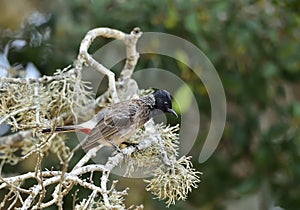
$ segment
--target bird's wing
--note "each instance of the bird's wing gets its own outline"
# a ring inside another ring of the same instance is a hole
[[[91,131],[86,142],[83,146],[84,150],[88,150],[98,145],[107,141],[112,140],[121,136],[124,135],[124,130],[128,129],[135,124],[134,120],[134,116],[135,116],[138,110],[138,106],[131,104],[123,103],[119,103],[107,108],[104,114],[99,118],[97,123],[95,127]]]

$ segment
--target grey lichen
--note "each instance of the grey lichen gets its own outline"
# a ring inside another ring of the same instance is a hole
[[[174,163],[173,167],[166,170],[163,166],[158,168],[154,173],[153,179],[144,181],[149,184],[146,186],[146,190],[149,191],[157,197],[160,201],[166,199],[166,203],[168,207],[173,204],[178,200],[184,200],[187,198],[187,194],[194,188],[198,188],[198,182],[200,182],[199,175],[203,173],[195,171],[190,160],[191,157],[182,156],[178,161]]]
[[[62,119],[57,117],[66,113],[67,120],[72,120],[77,121],[80,115],[79,111],[83,109],[93,103],[93,98],[90,91],[88,91],[88,85],[74,74],[70,68],[66,68],[62,70],[58,70],[52,78],[45,77],[43,78],[29,80],[18,78],[0,78],[0,116],[6,116],[7,119],[1,119],[11,125],[13,130],[34,129],[51,126],[55,123],[61,123],[53,120],[54,119],[62,121]]]
[[[161,156],[161,148],[159,144],[153,144],[145,150],[140,150],[133,153],[130,159],[131,163],[134,166],[138,168],[141,167],[153,168],[154,167],[156,168],[162,164],[160,154]],[[179,125],[173,126],[161,124],[155,124],[155,128],[160,135],[163,141],[163,144],[167,153],[168,157],[174,158],[178,155],[179,141],[179,135],[178,133],[179,129]],[[140,142],[142,138],[143,139],[152,138],[152,133],[141,129],[131,138],[131,142],[134,143]],[[144,170],[146,172],[150,170]]]
[[[131,210],[141,210],[144,208],[143,205],[141,205],[137,206],[133,205],[129,207],[126,207],[124,203],[125,199],[124,197],[128,195],[128,189],[126,189],[122,191],[118,191],[114,189],[112,189],[109,194],[110,194],[109,199],[111,206],[109,207],[105,205],[101,197],[97,197],[92,200],[86,199],[84,199],[74,207],[74,210],[84,210],[88,209],[93,210],[107,210],[111,209],[120,210],[124,209]]]
[[[153,90],[139,90],[136,81],[130,78],[139,57],[135,47],[137,39],[141,36],[141,32],[135,28],[129,35],[115,29],[99,28],[89,31],[81,44],[77,65],[73,68],[68,67],[62,70],[58,70],[53,76],[45,76],[35,79],[13,78],[0,78],[0,125],[5,122],[10,125],[14,133],[0,138],[0,147],[1,151],[0,162],[0,190],[6,190],[10,191],[0,203],[0,208],[9,205],[22,209],[41,209],[56,205],[62,210],[63,198],[70,193],[74,186],[80,186],[92,192],[80,201],[75,199],[73,205],[73,209],[143,209],[143,205],[126,208],[124,201],[127,194],[127,189],[119,191],[115,187],[117,181],[112,181],[112,185],[108,184],[112,170],[124,161],[128,176],[140,167],[151,180],[145,180],[148,184],[146,190],[151,192],[159,199],[166,199],[167,207],[179,200],[184,200],[192,189],[197,187],[201,173],[192,168],[191,157],[182,157],[178,159],[179,139],[179,125],[173,126],[166,126],[162,124],[155,125],[152,120],[135,134],[131,139],[131,143],[137,143],[137,148],[129,146],[123,149],[121,153],[114,153],[105,164],[88,164],[89,160],[96,155],[97,148],[90,149],[72,168],[70,163],[80,147],[79,143],[74,149],[66,145],[66,135],[58,135],[52,132],[47,134],[41,133],[41,128],[54,128],[62,124],[78,123],[81,117],[87,117],[81,120],[90,120],[97,105],[101,107],[119,101],[137,97],[141,95],[148,94]],[[113,37],[125,41],[127,48],[127,60],[123,70],[129,74],[123,74],[122,79],[115,82],[114,74],[109,70],[95,61],[87,51],[94,38],[100,35],[109,38]],[[109,86],[106,92],[95,100],[88,84],[81,79],[81,72],[84,64],[93,67],[108,77],[109,81]],[[6,164],[15,165],[32,155],[37,157],[33,171],[18,175],[12,175],[8,177],[2,176]],[[42,162],[50,153],[54,154],[60,162],[61,167],[57,170],[43,168]],[[94,173],[102,173],[100,186],[94,183]],[[48,194],[49,186],[56,186],[50,198],[45,199]],[[37,181],[31,185],[22,185],[32,179]],[[90,179],[84,179],[83,175],[89,175]]]
[[[82,116],[79,111],[84,110],[88,106],[92,104],[94,100],[86,82],[82,81],[69,66],[63,70],[59,70],[51,77],[46,77],[34,79],[12,78],[0,78],[0,126],[4,121],[11,126],[12,131],[16,131],[32,129],[32,134],[12,143],[1,144],[0,146],[2,153],[0,157],[5,163],[15,164],[21,161],[23,157],[38,150],[44,153],[52,152],[54,154],[59,154],[58,158],[62,161],[68,156],[69,148],[65,146],[64,135],[55,136],[43,135],[39,132],[42,128],[55,126],[67,122],[78,121],[78,116]],[[5,142],[5,137],[2,137],[3,143]],[[18,156],[15,152],[20,151]]]
[[[168,207],[173,204],[178,200],[185,200],[188,194],[193,188],[197,188],[198,184],[200,181],[199,177],[202,173],[195,170],[192,165],[191,161],[191,157],[184,156],[177,160],[175,159],[179,155],[178,151],[179,147],[179,125],[173,126],[167,126],[162,124],[158,124],[154,127],[160,135],[163,143],[163,146],[171,162],[171,166],[167,166],[162,162],[161,155],[162,147],[158,144],[154,144],[147,148],[147,149],[134,152],[128,162],[128,166],[132,171],[138,168],[146,168],[142,171],[152,174],[153,179],[144,181],[148,183],[146,190],[155,195],[158,199],[162,200],[166,199],[166,203]],[[150,135],[147,131],[141,130],[134,136],[133,140],[139,141],[146,138]]]

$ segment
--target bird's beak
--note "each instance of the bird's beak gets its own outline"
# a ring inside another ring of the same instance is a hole
[[[177,113],[172,109],[170,108],[169,107],[167,111],[172,114],[177,118],[178,118],[178,117]]]

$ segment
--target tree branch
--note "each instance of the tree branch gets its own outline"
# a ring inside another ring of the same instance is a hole
[[[21,209],[39,209],[49,207],[55,204],[62,210],[63,198],[77,185],[90,190],[91,194],[79,204],[81,208],[86,209],[92,205],[110,209],[119,209],[124,207],[122,196],[127,194],[126,190],[120,192],[115,189],[116,179],[109,188],[108,184],[110,175],[115,167],[119,165],[125,160],[140,161],[143,167],[144,161],[154,157],[156,162],[163,163],[154,174],[159,177],[168,177],[163,169],[172,169],[172,173],[169,177],[176,175],[174,171],[182,171],[181,190],[179,199],[185,198],[186,192],[190,191],[191,187],[195,187],[197,182],[196,173],[191,170],[188,158],[182,158],[181,163],[176,161],[177,152],[176,142],[178,136],[173,134],[178,127],[172,130],[156,124],[151,120],[144,126],[145,130],[139,132],[132,138],[137,140],[137,145],[124,148],[120,153],[116,152],[109,157],[105,164],[87,164],[104,145],[99,146],[90,150],[70,169],[70,164],[81,145],[79,143],[72,151],[65,143],[62,137],[57,135],[52,132],[47,135],[41,135],[38,129],[34,129],[51,125],[53,129],[59,123],[68,121],[71,114],[77,122],[77,114],[74,105],[79,110],[92,105],[94,109],[95,102],[89,99],[91,93],[87,91],[85,84],[81,79],[83,65],[90,66],[108,77],[108,91],[95,100],[98,104],[102,99],[111,97],[113,103],[129,99],[137,95],[138,87],[136,81],[131,78],[139,58],[136,46],[138,40],[142,34],[140,28],[134,28],[129,35],[118,30],[107,28],[97,28],[89,31],[81,42],[78,56],[73,69],[68,67],[53,76],[46,76],[36,79],[0,78],[0,90],[8,95],[10,85],[23,88],[32,99],[27,102],[27,96],[21,96],[14,101],[15,105],[8,114],[4,113],[1,117],[0,124],[12,118],[15,128],[24,128],[25,123],[30,123],[32,130],[23,131],[0,138],[0,149],[24,141],[17,148],[21,148],[23,157],[18,159],[20,162],[34,153],[38,153],[38,160],[34,171],[23,174],[4,178],[0,176],[0,189],[8,188],[16,194],[9,194],[5,200],[14,199],[10,204],[11,208],[18,203],[22,203]],[[126,62],[116,83],[115,74],[97,61],[87,52],[94,39],[99,36],[106,38],[112,38],[123,41],[126,47]],[[61,162],[61,169],[49,171],[41,168],[45,153],[53,152]],[[158,194],[169,189],[157,189],[156,180],[149,182],[148,190]],[[94,185],[94,172],[101,172],[100,186]],[[45,201],[46,193],[50,185],[56,185],[51,197]],[[27,183],[29,179],[34,179],[37,183],[27,189],[23,183]],[[5,108],[10,101],[3,97],[0,105]],[[13,155],[14,149],[4,158],[17,158]],[[177,198],[171,193],[169,203],[173,203]],[[163,128],[170,134],[168,138],[162,133]],[[84,180],[81,175],[90,175],[90,179]],[[16,102],[27,104],[22,109]],[[14,119],[16,115],[23,115],[21,119]],[[187,166],[187,170],[182,169],[183,165]],[[34,113],[26,112],[35,109]],[[18,125],[23,122],[23,127]],[[37,142],[27,141],[32,139]],[[96,197],[102,198],[97,201]],[[1,169],[5,163],[3,162]]]

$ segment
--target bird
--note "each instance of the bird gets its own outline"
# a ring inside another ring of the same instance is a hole
[[[173,110],[172,106],[171,95],[168,91],[159,89],[155,91],[155,92],[137,99],[133,99],[113,104],[104,108],[91,119],[81,124],[64,126],[55,128],[54,131],[58,133],[63,132],[81,132],[88,135],[82,144],[82,148],[86,151],[96,147],[101,144],[115,147],[115,149],[120,151],[118,146],[127,140],[140,128],[154,116],[164,113],[170,113],[176,117],[178,117],[177,113]],[[47,133],[52,132],[52,128],[42,129],[42,133]]]

